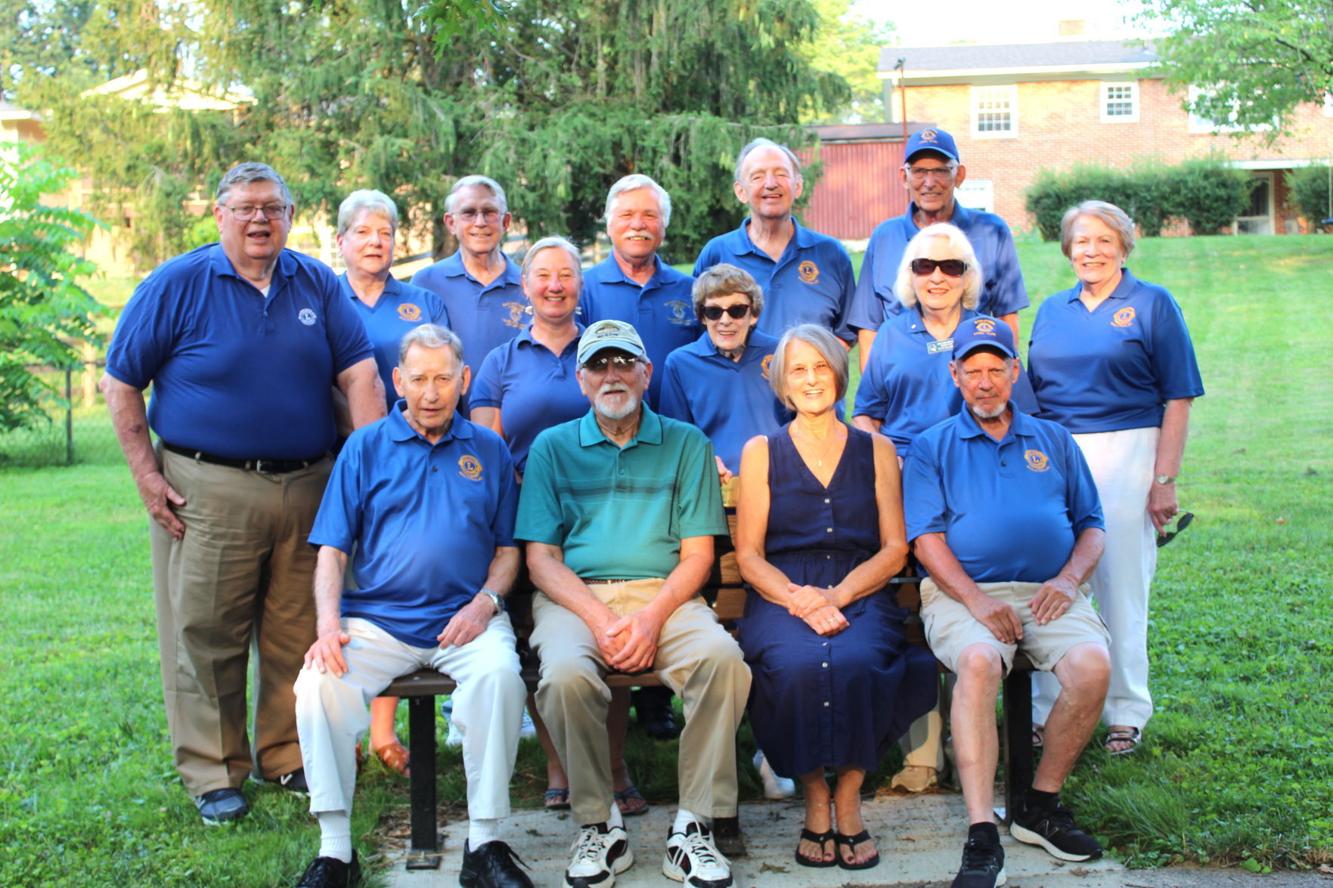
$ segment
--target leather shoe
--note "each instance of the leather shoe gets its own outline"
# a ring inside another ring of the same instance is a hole
[[[229,787],[210,791],[196,797],[194,801],[204,823],[211,826],[219,825],[241,819],[248,813],[248,805],[242,793],[239,789]]]
[[[303,795],[309,795],[309,789],[305,773],[304,768],[300,768],[296,770],[280,776],[274,781],[278,786],[291,792]]]
[[[516,864],[526,865],[506,843],[496,840],[484,844],[475,850],[470,849],[469,843],[465,841],[463,863],[459,878],[460,885],[466,888],[533,888],[533,882]]]
[[[349,864],[331,857],[317,857],[306,869],[296,888],[352,888],[360,884],[361,878],[359,863],[354,850]]]
[[[661,687],[639,688],[632,697],[638,723],[652,738],[659,740],[669,740],[679,735],[680,730],[675,721],[671,704],[672,693],[669,688]]]

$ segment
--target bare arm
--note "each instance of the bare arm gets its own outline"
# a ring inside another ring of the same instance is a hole
[[[932,580],[948,595],[966,606],[971,614],[986,626],[998,640],[1012,645],[1022,638],[1022,623],[1012,606],[998,602],[986,595],[969,576],[948,546],[944,532],[921,534],[914,541],[915,556],[927,570]]]
[[[151,518],[178,540],[182,539],[186,529],[184,524],[175,513],[174,508],[185,504],[185,498],[170,486],[163,475],[151,442],[144,398],[142,391],[105,373],[98,384],[108,405],[116,436],[123,452],[140,496]]]
[[[437,637],[440,647],[464,646],[481,634],[497,612],[495,604],[490,597],[479,590],[471,601],[455,614]],[[517,576],[519,556],[517,547],[497,547],[482,587],[495,592],[503,598],[508,594]]]
[[[858,414],[853,417],[852,422],[853,427],[872,433],[878,433],[883,424],[882,420],[877,419],[865,414]]]
[[[1179,474],[1188,433],[1189,413],[1193,398],[1167,400],[1156,451],[1154,475],[1167,475],[1173,478]],[[1154,482],[1151,486],[1147,506],[1150,518],[1159,533],[1178,511],[1177,487],[1174,481],[1164,485]]]
[[[1016,344],[1020,342],[1018,312],[1013,312],[998,317],[998,319],[1006,323],[1010,328]]]
[[[313,584],[313,591],[316,609],[316,630],[317,638],[305,655],[304,664],[306,668],[314,668],[321,672],[330,671],[337,677],[347,673],[347,666],[341,649],[351,638],[342,630],[340,604],[348,558],[347,553],[330,546],[321,546],[318,551]]]
[[[859,364],[860,370],[863,374],[869,358],[871,349],[875,340],[877,331],[872,329],[859,329],[857,332],[857,340],[859,347]]]
[[[638,672],[650,668],[653,664],[662,627],[679,606],[696,596],[710,574],[714,556],[714,542],[711,535],[681,538],[679,560],[652,601],[639,611],[619,618],[605,630],[609,637],[620,640],[620,648],[607,662],[612,668],[626,672]]]
[[[486,427],[502,437],[504,436],[500,407],[489,407],[475,406],[470,409],[469,420],[475,424]]]
[[[385,416],[385,393],[373,358],[365,358],[338,373],[336,379],[337,387],[346,397],[352,428],[359,428]]]
[[[905,566],[908,548],[905,537],[905,528],[901,494],[901,476],[895,447],[888,439],[877,435],[873,438],[875,473],[875,492],[879,521],[881,548],[876,554],[855,568],[833,589],[834,602],[840,609],[880,589]]]
[[[1079,587],[1090,577],[1104,550],[1105,532],[1101,528],[1089,527],[1080,533],[1068,560],[1057,575],[1044,583],[1030,602],[1030,608],[1038,624],[1045,624],[1057,618],[1067,611],[1077,596]]]

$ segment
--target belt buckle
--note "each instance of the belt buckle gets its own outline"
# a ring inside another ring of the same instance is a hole
[[[256,459],[253,463],[253,471],[259,474],[269,475],[278,473],[271,468],[267,469],[266,470],[265,465],[271,466],[274,460]]]

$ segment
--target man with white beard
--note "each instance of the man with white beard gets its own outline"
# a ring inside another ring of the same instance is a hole
[[[737,808],[735,736],[748,696],[751,676],[738,646],[699,594],[714,561],[713,536],[727,533],[713,450],[708,438],[694,426],[656,415],[643,401],[653,369],[636,328],[620,320],[601,320],[587,327],[576,352],[579,383],[593,408],[582,417],[545,430],[529,450],[515,537],[527,542],[527,563],[534,586],[532,645],[542,659],[536,701],[568,775],[571,807],[580,827],[563,885],[609,887],[633,862],[626,831],[614,802],[606,724],[610,693],[602,677],[609,670],[631,673],[652,671],[685,702],[686,723],[680,739],[679,772],[680,803],[662,867],[666,876],[698,887],[725,888],[733,883],[728,862],[713,843],[712,818],[735,816]]]

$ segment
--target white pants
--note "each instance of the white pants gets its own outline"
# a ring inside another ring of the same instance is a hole
[[[521,677],[513,630],[507,614],[496,614],[481,635],[462,647],[420,648],[404,644],[370,621],[355,618],[342,621],[351,641],[342,649],[349,671],[340,677],[303,667],[295,684],[297,728],[310,796],[310,812],[351,811],[356,773],[355,742],[370,725],[369,703],[399,675],[421,668],[432,668],[456,680],[452,721],[462,735],[469,815],[471,819],[497,819],[510,814],[509,785],[515,761],[526,688]]]
[[[1102,716],[1106,724],[1143,728],[1154,712],[1148,685],[1147,625],[1149,590],[1157,563],[1156,533],[1146,509],[1151,488],[1160,429],[1153,427],[1073,436],[1088,463],[1100,497],[1106,526],[1105,551],[1090,581],[1095,600],[1110,633],[1111,679]],[[1060,688],[1053,674],[1034,674],[1034,723],[1044,724]]]

